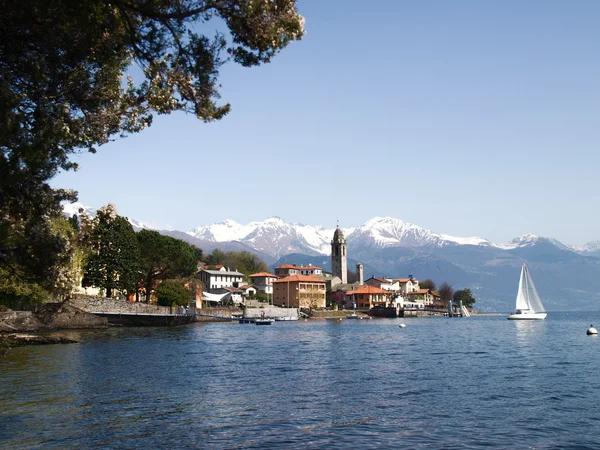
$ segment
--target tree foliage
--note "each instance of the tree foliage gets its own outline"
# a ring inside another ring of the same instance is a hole
[[[264,272],[268,270],[268,267],[256,254],[245,251],[240,252],[232,251],[224,252],[220,249],[216,249],[207,256],[207,263],[211,265],[217,265],[221,264],[228,267],[232,270],[236,270],[246,275],[259,272]]]
[[[419,283],[420,288],[423,289],[429,289],[433,291],[436,290],[436,284],[433,280],[429,279],[425,279]]]
[[[106,290],[106,297],[112,297],[114,289],[129,292],[135,291],[139,273],[139,249],[136,234],[128,220],[116,214],[116,208],[110,204],[107,206],[99,209],[91,224],[91,229],[85,229],[85,242],[89,249],[89,256],[85,267],[82,286],[87,287],[96,287]]]
[[[440,294],[440,299],[444,305],[448,305],[451,300],[452,302],[453,294],[453,289],[451,285],[446,282],[443,282],[438,290],[439,296]]]
[[[196,248],[181,240],[166,236],[152,230],[141,230],[137,235],[140,251],[140,263],[141,273],[139,279],[139,284],[144,286],[146,290],[146,300],[149,301],[149,296],[157,280],[164,280],[168,278],[176,278],[187,277],[195,273],[197,269]]]
[[[56,218],[45,218],[41,223],[22,223],[18,226],[2,227],[0,233],[5,233],[2,240],[4,244],[0,251],[0,303],[13,307],[24,303],[40,303],[52,296],[63,296],[69,293],[76,282],[82,252],[77,251],[77,232],[67,220],[61,217]]]
[[[454,292],[453,299],[456,304],[460,304],[458,303],[462,301],[462,305],[466,307],[471,308],[476,301],[476,300],[473,296],[470,288],[464,288],[466,289],[461,289]]]
[[[303,35],[303,18],[297,14],[294,0],[32,0],[3,0],[0,17],[0,270],[23,283],[34,283],[45,289],[51,288],[67,247],[66,241],[52,231],[52,220],[61,217],[60,200],[76,200],[76,192],[51,188],[47,182],[60,171],[76,169],[77,165],[70,159],[72,154],[84,150],[92,151],[113,139],[141,131],[152,123],[153,113],[164,114],[183,110],[206,122],[220,119],[230,111],[230,104],[219,104],[218,79],[220,67],[230,60],[247,67],[269,62],[278,51]],[[134,63],[140,70],[136,80],[126,75]]]
[[[185,287],[183,283],[172,280],[165,280],[160,283],[157,288],[155,294],[158,300],[158,304],[162,306],[186,306],[189,304],[191,297],[190,291]]]

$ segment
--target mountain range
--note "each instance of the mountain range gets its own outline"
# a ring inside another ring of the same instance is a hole
[[[514,306],[521,263],[527,262],[538,290],[548,310],[597,310],[600,299],[600,241],[592,241],[580,249],[562,243],[556,239],[529,234],[518,237],[505,244],[498,244],[480,237],[458,237],[437,233],[392,217],[374,217],[358,227],[342,229],[347,241],[349,262],[348,267],[352,270],[358,260],[365,266],[365,275],[404,277],[412,275],[418,279],[431,278],[439,284],[447,280],[455,289],[470,287],[478,300],[476,306],[483,311],[510,311]],[[158,230],[162,233],[184,240],[209,252],[216,248],[224,250],[249,251],[256,253],[271,267],[284,263],[315,264],[330,271],[330,243],[335,229],[311,225],[289,223],[278,217],[272,217],[260,222],[252,222],[244,226],[230,219],[216,224],[199,226],[187,232]],[[90,209],[79,204],[65,205],[65,213],[70,216],[81,207],[91,213]],[[150,228],[143,223],[129,219],[135,229]]]

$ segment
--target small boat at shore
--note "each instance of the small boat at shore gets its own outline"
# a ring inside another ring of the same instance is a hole
[[[270,325],[276,320],[272,319],[257,319],[253,322],[257,325]]]
[[[516,300],[516,312],[508,316],[508,320],[542,320],[546,318],[547,314],[541,301],[527,267],[525,262],[522,267],[518,292]]]
[[[285,317],[275,317],[274,320],[277,321],[298,321],[299,319],[299,317],[287,316]]]

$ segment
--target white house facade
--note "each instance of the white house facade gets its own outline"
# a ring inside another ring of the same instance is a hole
[[[226,288],[237,288],[243,284],[244,274],[236,271],[218,270],[207,270],[205,269],[200,271],[199,276],[206,289],[207,292],[214,292],[219,289]]]

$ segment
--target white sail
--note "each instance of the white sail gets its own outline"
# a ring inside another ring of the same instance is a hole
[[[543,313],[545,310],[526,265],[523,264],[519,285],[519,288],[516,301],[516,309],[521,311],[535,313]]]

